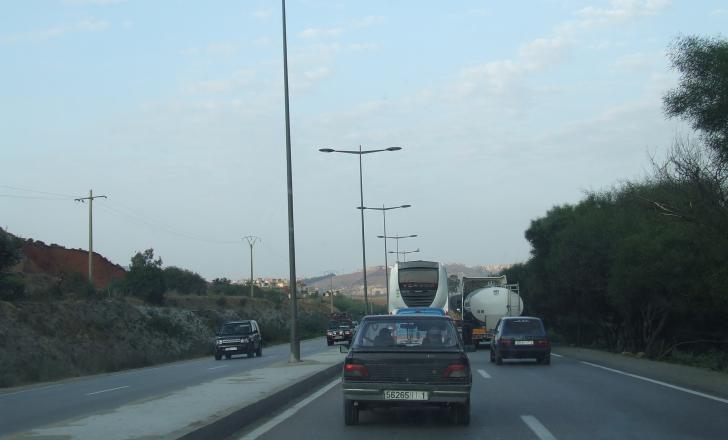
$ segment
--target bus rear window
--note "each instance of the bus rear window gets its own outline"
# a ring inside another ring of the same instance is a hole
[[[399,281],[400,289],[413,290],[427,290],[431,289],[435,290],[438,288],[439,272],[437,268],[408,268],[399,270]]]

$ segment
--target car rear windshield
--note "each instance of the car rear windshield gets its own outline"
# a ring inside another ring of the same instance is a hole
[[[503,323],[503,330],[501,334],[511,336],[541,336],[546,335],[541,321],[536,319],[516,319],[514,320],[505,320]]]
[[[252,331],[252,327],[250,323],[228,323],[223,325],[223,327],[221,331],[221,335],[239,335],[250,334]]]
[[[459,349],[459,341],[457,332],[449,319],[429,319],[425,317],[416,317],[409,315],[396,320],[390,319],[382,320],[372,319],[362,323],[353,345],[355,349],[390,350],[446,350]]]

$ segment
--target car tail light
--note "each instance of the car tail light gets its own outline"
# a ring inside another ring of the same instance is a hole
[[[447,367],[443,372],[442,376],[445,378],[464,378],[468,377],[469,373],[469,367],[466,365],[458,363],[459,364],[452,364]]]
[[[509,339],[500,339],[500,344],[504,346],[510,346],[513,344],[513,340]]]
[[[364,365],[352,363],[346,363],[344,366],[344,377],[355,378],[359,378],[368,377],[368,369]]]
[[[550,342],[547,340],[535,340],[534,343],[536,346],[543,347],[548,347],[550,346]]]

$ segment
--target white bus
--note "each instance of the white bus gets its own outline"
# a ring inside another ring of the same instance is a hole
[[[391,269],[389,277],[390,296],[389,297],[388,311],[391,315],[398,309],[412,307],[427,307],[443,309],[447,314],[448,308],[448,282],[445,266],[437,262],[425,261],[397,262]]]

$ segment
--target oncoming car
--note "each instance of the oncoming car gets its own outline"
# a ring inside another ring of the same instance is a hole
[[[355,331],[354,328],[353,323],[349,322],[342,321],[340,322],[332,321],[329,326],[326,332],[327,344],[330,346],[337,342],[346,342],[347,344],[351,343],[353,335]]]
[[[468,425],[470,418],[470,394],[472,379],[469,360],[452,320],[448,317],[419,315],[366,316],[362,321],[344,363],[342,383],[345,425],[358,424],[359,411],[380,407],[413,406],[434,406],[449,409],[455,423]]]
[[[245,320],[243,321],[233,321],[224,323],[220,330],[216,334],[214,353],[214,358],[219,361],[224,355],[227,360],[237,354],[245,354],[249,357],[262,356],[262,335],[258,323],[254,320]]]

